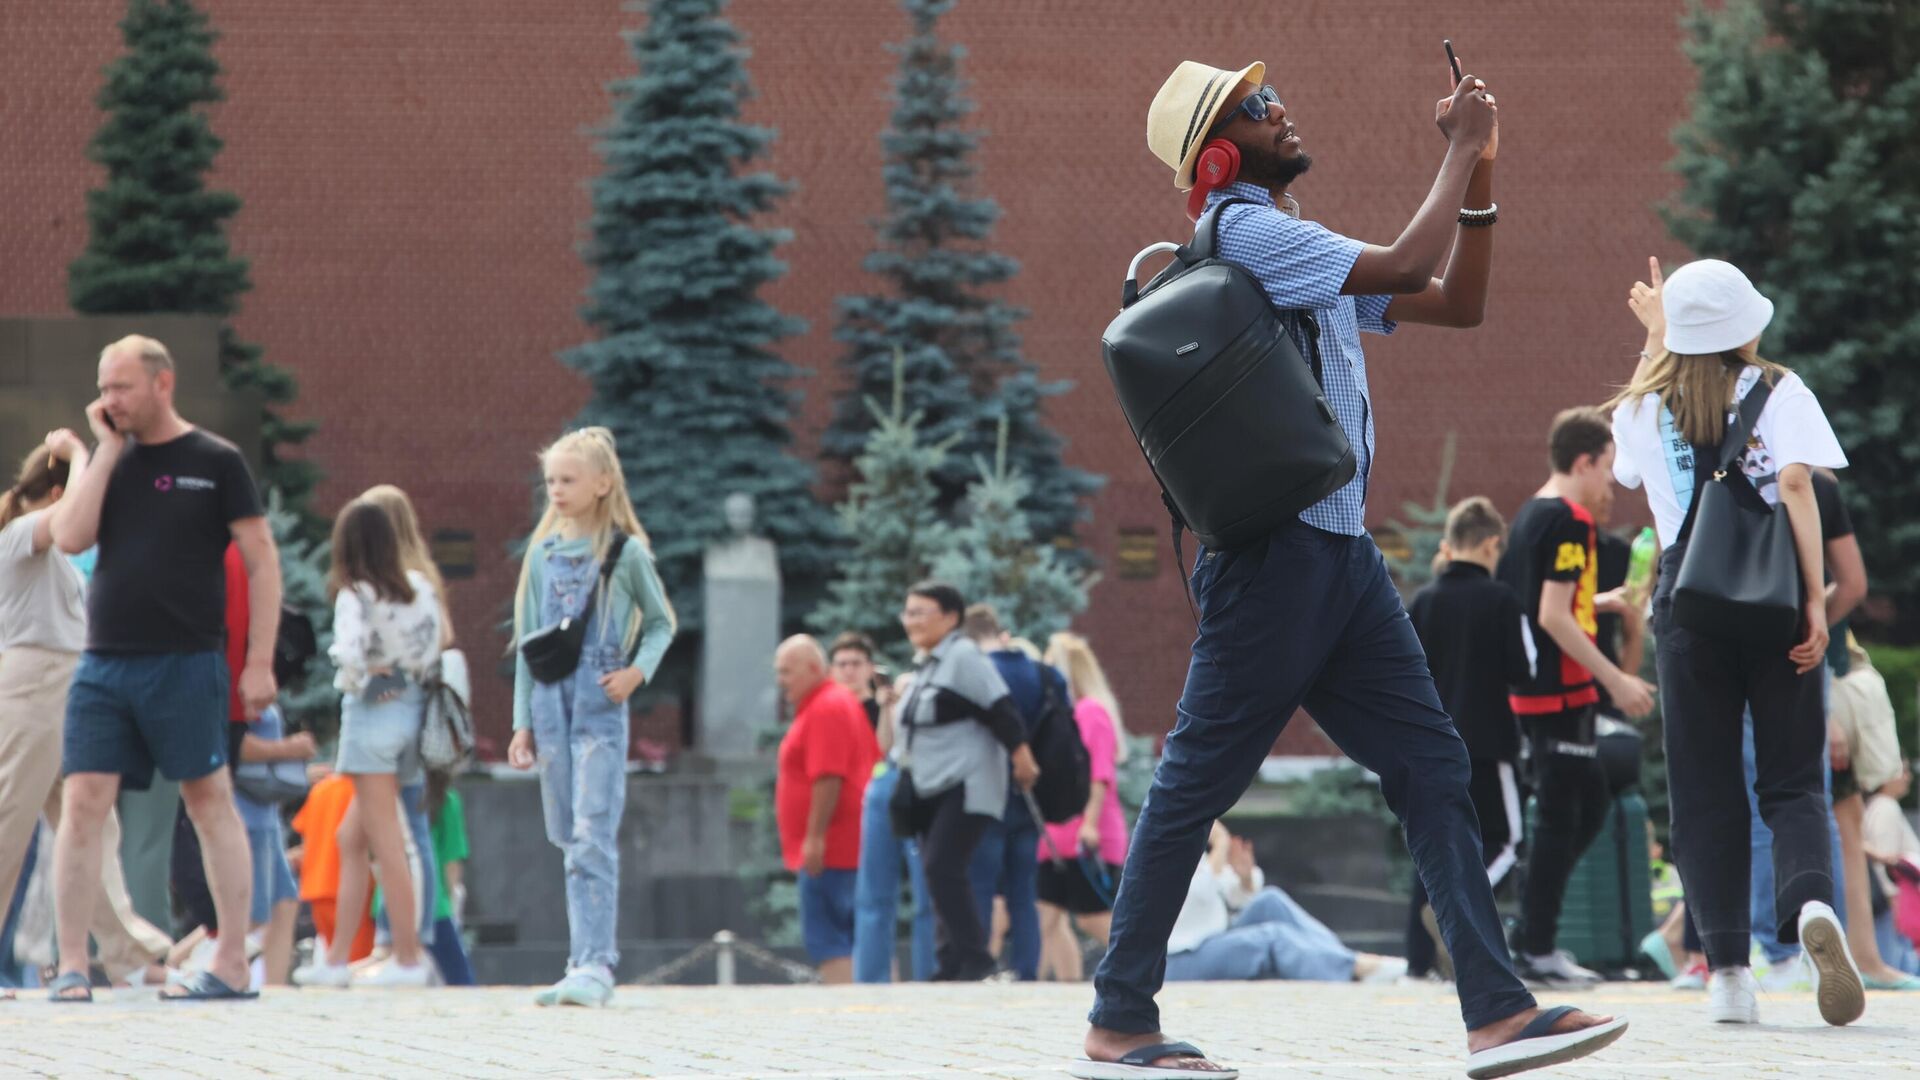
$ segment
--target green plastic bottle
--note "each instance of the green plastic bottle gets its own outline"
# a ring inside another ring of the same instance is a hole
[[[1655,559],[1658,552],[1658,543],[1655,530],[1650,526],[1643,528],[1631,545],[1630,561],[1625,585],[1629,594],[1644,603],[1647,586],[1651,581]]]

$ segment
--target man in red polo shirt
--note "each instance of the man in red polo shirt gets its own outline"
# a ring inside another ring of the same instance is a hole
[[[827,656],[816,639],[801,634],[782,643],[775,655],[776,678],[796,714],[779,750],[775,809],[785,865],[797,874],[804,945],[824,984],[851,982],[856,878],[860,847],[861,811],[864,789],[881,754],[859,699],[829,678]]]

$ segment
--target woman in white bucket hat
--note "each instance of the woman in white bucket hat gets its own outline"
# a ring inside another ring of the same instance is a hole
[[[1781,942],[1800,942],[1813,970],[1820,1013],[1832,1025],[1851,1023],[1864,1010],[1864,988],[1836,914],[1824,771],[1827,742],[1820,670],[1828,641],[1821,530],[1810,469],[1844,467],[1848,462],[1815,396],[1797,375],[1757,354],[1774,305],[1731,263],[1705,259],[1685,265],[1663,283],[1657,261],[1650,260],[1650,281],[1633,285],[1629,305],[1649,332],[1639,369],[1613,402],[1617,479],[1629,488],[1645,488],[1663,549],[1653,619],[1677,863],[1710,966],[1709,1015],[1715,1022],[1757,1023],[1757,984],[1750,968],[1749,814],[1742,760],[1743,712],[1752,711],[1760,815],[1774,834],[1775,892]],[[1766,502],[1785,508],[1791,526],[1803,590],[1801,634],[1790,648],[1770,647],[1675,625],[1672,593],[1693,532],[1690,510],[1696,492],[1717,478],[1719,447],[1736,409],[1759,386],[1767,391],[1740,461],[1745,478]]]

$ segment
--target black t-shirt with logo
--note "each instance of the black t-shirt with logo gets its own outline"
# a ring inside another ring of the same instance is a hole
[[[242,454],[230,443],[196,428],[177,438],[151,447],[130,442],[113,468],[100,516],[98,560],[88,590],[88,648],[104,653],[178,653],[222,650],[225,640],[225,555],[234,521],[263,515],[259,495]]]
[[[1508,547],[1499,564],[1497,576],[1514,590],[1525,614],[1534,656],[1532,679],[1511,687],[1510,702],[1515,714],[1523,717],[1568,711],[1597,703],[1598,695],[1593,676],[1585,666],[1564,655],[1553,638],[1540,628],[1540,601],[1544,582],[1574,582],[1570,611],[1577,625],[1591,638],[1596,636],[1595,600],[1598,575],[1595,522],[1587,509],[1563,498],[1538,497],[1527,501],[1512,521]]]

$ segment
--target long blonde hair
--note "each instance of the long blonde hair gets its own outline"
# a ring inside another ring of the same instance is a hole
[[[1605,406],[1609,412],[1623,403],[1631,403],[1636,410],[1647,394],[1654,394],[1673,415],[1675,430],[1692,445],[1717,447],[1724,437],[1728,411],[1732,408],[1739,379],[1747,366],[1756,366],[1771,385],[1790,372],[1783,366],[1758,356],[1756,342],[1719,354],[1676,354],[1663,349],[1649,355],[1626,386]]]
[[[1115,763],[1124,761],[1128,753],[1128,733],[1124,725],[1120,707],[1100,663],[1085,638],[1074,633],[1062,631],[1050,636],[1045,657],[1047,663],[1062,670],[1066,678],[1069,691],[1075,702],[1088,697],[1101,704],[1107,712],[1113,725],[1116,739]]]
[[[610,549],[616,528],[651,553],[651,543],[631,504],[612,433],[607,428],[595,426],[566,433],[539,454],[543,470],[554,456],[569,455],[584,463],[593,473],[612,478],[608,494],[597,501],[587,516],[587,529],[595,562],[603,561]],[[531,567],[542,541],[560,530],[563,518],[549,502],[528,541],[515,595],[514,616],[514,642],[525,634]],[[631,654],[639,635],[643,616],[636,602],[635,617],[624,638],[623,649]],[[677,618],[669,599],[662,597],[670,628],[677,628]],[[604,626],[609,606],[601,595],[599,606]]]
[[[444,580],[422,535],[417,514],[409,497],[402,489],[390,484],[380,484],[366,490],[355,500],[379,507],[392,523],[398,544],[402,567],[407,570],[420,572],[431,584],[441,612],[443,649],[454,641],[448,594]]]

